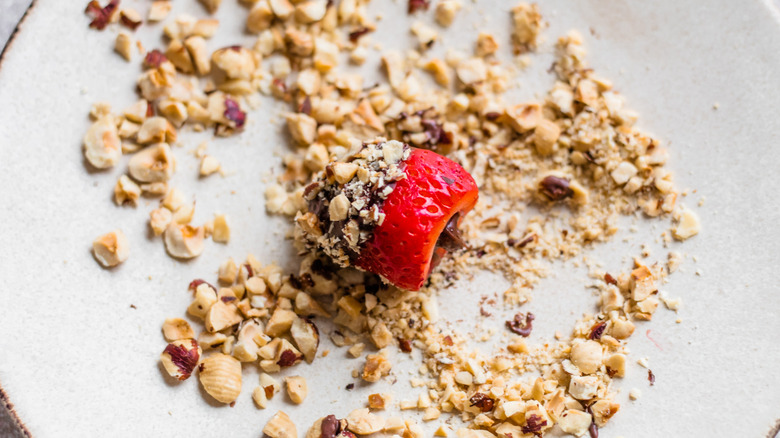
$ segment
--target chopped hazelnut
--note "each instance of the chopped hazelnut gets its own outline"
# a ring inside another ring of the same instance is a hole
[[[181,381],[189,378],[197,365],[202,355],[202,351],[197,341],[193,339],[179,339],[173,341],[167,345],[163,352],[161,353],[160,360],[164,368],[169,375]]]
[[[164,241],[167,252],[173,257],[178,258],[187,259],[199,256],[202,252],[204,248],[204,241],[205,233],[203,227],[193,227],[189,225],[183,225],[173,222],[166,228],[164,235]]]
[[[592,421],[591,415],[579,410],[569,409],[564,412],[558,420],[558,424],[564,432],[577,436],[581,436],[585,434],[590,426]]]
[[[124,234],[121,230],[114,230],[96,239],[93,243],[93,252],[96,259],[102,266],[107,268],[116,266],[126,260],[129,254],[129,246],[126,238]]]
[[[672,230],[675,238],[682,241],[694,236],[699,233],[701,226],[698,215],[693,211],[686,208],[680,213],[676,227]]]
[[[213,174],[220,170],[221,165],[218,160],[214,157],[209,155],[204,155],[201,160],[199,172],[201,176],[205,177]]]
[[[117,181],[114,190],[114,200],[117,205],[123,205],[129,203],[135,205],[141,193],[141,188],[126,175],[122,175]]]
[[[227,219],[225,215],[218,214],[214,216],[213,225],[212,241],[220,243],[225,243],[229,242],[230,238],[230,228],[228,224]]]
[[[363,370],[362,375],[363,380],[370,382],[376,382],[383,376],[388,374],[391,368],[391,364],[383,354],[373,354],[366,357],[366,363]]]
[[[242,369],[241,362],[226,354],[216,353],[204,359],[199,368],[199,379],[205,391],[210,394],[213,398],[222,403],[229,404],[236,400],[241,391],[242,375],[241,373]]]
[[[132,58],[132,52],[133,42],[131,37],[128,33],[124,32],[120,32],[117,36],[115,42],[115,51],[121,55],[125,60],[129,62]]]
[[[83,141],[85,157],[90,164],[99,169],[105,169],[111,167],[116,164],[121,156],[121,141],[118,134],[116,125],[111,117],[102,117],[92,124],[85,136]]]
[[[301,376],[293,376],[285,378],[285,381],[288,395],[293,403],[297,404],[301,404],[306,397],[308,392],[305,378]]]
[[[189,339],[194,338],[194,333],[188,322],[180,318],[170,318],[166,319],[162,327],[163,334],[166,340],[170,342],[182,339]]]
[[[297,430],[294,424],[287,414],[279,410],[268,422],[263,429],[262,433],[270,438],[298,438]]]
[[[453,22],[457,13],[461,9],[461,4],[456,0],[443,0],[438,2],[435,9],[435,19],[438,24],[444,27],[449,27]]]
[[[381,417],[375,414],[370,413],[369,409],[365,408],[353,410],[347,417],[346,420],[350,431],[360,435],[367,435],[381,431],[384,427],[386,421]]]

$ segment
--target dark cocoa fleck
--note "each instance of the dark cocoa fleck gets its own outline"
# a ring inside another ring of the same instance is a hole
[[[485,118],[490,121],[494,121],[498,119],[500,117],[500,113],[496,112],[489,112],[485,114]]]
[[[539,185],[540,192],[552,201],[558,201],[573,196],[573,192],[570,186],[569,180],[551,175],[544,178]]]
[[[613,276],[608,273],[605,273],[604,277],[604,281],[608,284],[615,285],[617,285],[617,281]]]
[[[437,240],[437,246],[451,252],[466,248],[467,246],[458,227],[460,217],[460,213],[456,213],[447,223],[447,224]]]
[[[223,303],[229,303],[234,301],[238,298],[231,296],[224,296],[220,298]]]
[[[532,326],[532,322],[536,317],[530,312],[526,313],[528,314],[517,313],[512,321],[506,321],[506,325],[510,331],[523,337],[528,337],[531,333],[533,328]]]
[[[354,388],[354,383],[350,383],[346,385],[346,389],[349,390],[355,389]]]
[[[399,344],[399,347],[401,351],[406,353],[410,353],[412,350],[411,342],[407,339],[403,339],[399,338],[398,340]]]
[[[656,378],[654,374],[651,370],[648,370],[648,379],[650,386],[653,386],[655,382]]]

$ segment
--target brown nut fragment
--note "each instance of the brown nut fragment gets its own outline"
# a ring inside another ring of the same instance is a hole
[[[384,410],[390,400],[390,394],[370,394],[368,397],[368,405],[369,409]]]
[[[197,257],[203,252],[204,246],[205,232],[203,227],[194,227],[189,225],[173,222],[169,224],[164,233],[164,241],[166,249],[169,255],[176,258],[187,259]]]
[[[392,366],[385,356],[381,354],[374,354],[366,356],[366,363],[363,370],[362,375],[363,380],[370,382],[376,382],[383,376],[389,374]]]
[[[157,143],[159,144],[149,146],[133,155],[128,164],[128,168],[130,176],[137,181],[144,182],[164,182],[169,180],[173,173],[175,168],[175,160],[172,154],[169,146],[165,143]]]
[[[163,334],[166,340],[170,342],[183,339],[190,339],[194,338],[194,333],[190,325],[186,320],[179,318],[170,318],[166,319],[162,327]]]
[[[384,418],[370,412],[368,408],[362,408],[352,411],[346,418],[349,431],[361,435],[367,435],[381,431],[384,428],[385,422]]]
[[[480,32],[477,39],[475,50],[475,55],[482,57],[494,54],[498,49],[498,44],[495,39],[493,35],[485,32]]]
[[[218,9],[221,4],[222,0],[199,0],[200,2],[204,7],[210,14],[214,14]]]
[[[278,411],[269,421],[261,431],[270,438],[298,438],[297,430],[294,424],[287,414],[282,411]]]
[[[178,339],[168,344],[161,355],[160,360],[167,373],[171,376],[181,381],[189,378],[200,359],[202,352],[198,342],[193,339]]]
[[[252,74],[256,68],[254,56],[250,50],[239,46],[232,46],[216,50],[212,55],[212,63],[225,73],[228,78],[235,79],[251,79]]]
[[[92,124],[85,135],[83,142],[85,158],[93,166],[99,169],[105,169],[114,166],[118,161],[121,156],[121,141],[119,137],[116,124],[112,117],[102,117]]]
[[[105,268],[113,267],[121,263],[127,259],[129,255],[129,244],[123,232],[117,229],[99,237],[93,243],[93,251],[95,259]]]
[[[514,333],[524,337],[529,337],[533,328],[532,323],[535,318],[534,314],[528,312],[527,314],[517,313],[511,321],[506,321],[506,325],[508,329]]]
[[[288,367],[296,365],[303,359],[303,355],[289,342],[285,339],[281,338],[276,338],[281,340],[280,341],[276,355],[273,360],[273,363],[280,367]]]
[[[570,187],[570,182],[568,179],[552,175],[548,175],[539,182],[539,192],[551,201],[559,201],[573,196],[574,192]]]
[[[241,391],[242,377],[242,367],[240,362],[231,356],[220,353],[215,353],[204,359],[199,368],[199,378],[204,390],[219,402],[228,404],[234,402],[237,398]]]
[[[308,393],[306,381],[304,377],[300,376],[291,376],[284,379],[285,381],[288,395],[293,403],[297,404],[301,404],[305,399]]]
[[[319,343],[319,332],[315,324],[307,318],[297,317],[293,322],[290,329],[290,333],[296,345],[303,355],[308,363],[312,363],[315,357]]]

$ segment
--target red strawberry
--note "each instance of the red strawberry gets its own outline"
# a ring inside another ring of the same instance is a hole
[[[384,222],[373,230],[373,235],[363,248],[355,264],[364,270],[378,274],[394,285],[409,290],[419,290],[431,271],[446,252],[463,245],[457,227],[461,220],[476,204],[478,197],[478,188],[472,177],[457,163],[429,150],[413,149],[408,159],[404,162],[406,178],[400,180],[381,207],[385,216]]]

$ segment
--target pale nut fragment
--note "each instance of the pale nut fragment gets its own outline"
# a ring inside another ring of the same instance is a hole
[[[194,67],[190,53],[181,41],[173,38],[166,49],[165,54],[166,58],[180,71],[187,74],[192,74],[194,71]]]
[[[331,221],[341,221],[346,219],[348,215],[351,203],[347,197],[342,193],[332,199],[329,208],[329,217]]]
[[[572,376],[569,385],[568,390],[571,396],[579,400],[588,400],[592,398],[597,394],[598,386],[598,378],[594,376]]]
[[[373,354],[366,357],[366,363],[363,370],[362,375],[363,380],[370,382],[377,382],[382,376],[386,375],[390,372],[392,365],[383,354]]]
[[[620,353],[613,354],[605,360],[605,364],[610,372],[610,374],[619,377],[624,377],[626,369],[626,356]]]
[[[230,239],[231,234],[230,228],[228,224],[226,216],[221,214],[216,214],[213,221],[212,241],[219,243],[228,243]]]
[[[140,124],[146,119],[149,106],[149,104],[145,99],[141,99],[123,111],[123,116],[128,120],[134,123]]]
[[[305,24],[310,24],[322,20],[325,16],[327,9],[327,0],[308,0],[295,6],[294,16],[296,21]]]
[[[221,4],[222,0],[198,0],[210,14],[214,14],[218,9]]]
[[[199,368],[199,378],[204,390],[219,402],[228,404],[234,402],[237,398],[241,391],[242,377],[242,369],[241,362],[231,356],[220,353],[215,353],[204,359]]]
[[[290,329],[290,333],[296,345],[301,352],[308,363],[312,363],[315,357],[319,343],[319,332],[315,324],[307,318],[297,317],[293,322]]]
[[[604,427],[611,418],[618,412],[620,405],[610,400],[598,400],[590,406],[594,421],[598,427]]]
[[[393,336],[387,326],[384,322],[379,322],[375,324],[370,333],[370,338],[376,347],[380,349],[387,347],[393,341]]]
[[[358,165],[354,163],[336,162],[331,167],[335,180],[340,184],[345,184],[352,180],[352,179],[356,174],[358,169]]]
[[[322,37],[315,38],[314,63],[315,68],[321,72],[328,72],[338,64],[339,48],[336,44]]]
[[[137,181],[144,182],[164,182],[169,180],[173,173],[175,166],[175,160],[172,154],[169,146],[165,143],[159,143],[147,147],[133,155],[128,164],[129,175]]]
[[[592,421],[592,416],[585,412],[573,409],[569,409],[564,412],[558,420],[558,424],[564,432],[580,437],[585,434],[590,426]]]
[[[165,320],[162,326],[163,335],[166,340],[170,342],[183,339],[189,339],[194,338],[194,333],[190,325],[186,320],[179,318],[170,318]]]
[[[672,231],[674,237],[678,240],[685,240],[698,234],[701,229],[700,219],[696,213],[690,209],[684,208],[680,213],[676,225]]]
[[[184,44],[191,56],[195,69],[199,75],[208,75],[211,70],[211,64],[206,45],[206,42],[204,38],[199,36],[191,36],[185,39]]]
[[[161,235],[172,221],[173,217],[172,212],[168,209],[164,207],[160,207],[151,211],[150,214],[149,224],[155,235],[156,236]]]
[[[203,352],[196,340],[187,338],[175,340],[168,344],[161,354],[160,359],[161,363],[168,374],[173,377],[181,381],[189,378],[197,365]]]
[[[250,79],[256,68],[255,58],[251,51],[245,48],[238,46],[232,46],[216,50],[212,55],[212,61],[214,65],[224,72],[228,78],[235,79]]]
[[[552,154],[555,145],[560,137],[561,131],[560,127],[553,121],[546,119],[542,119],[536,125],[534,133],[534,145],[538,154],[544,156]]]
[[[215,301],[208,310],[205,317],[205,326],[208,332],[217,332],[233,326],[241,322],[243,319],[236,305],[231,302],[227,302],[227,303],[220,299]]]
[[[167,0],[155,0],[151,4],[147,18],[151,22],[156,22],[164,20],[170,12],[172,8],[172,2]]]
[[[610,174],[612,178],[618,185],[622,185],[627,183],[630,179],[638,173],[637,169],[634,165],[626,161],[622,161],[616,168],[612,170]]]
[[[598,342],[591,340],[585,340],[587,341],[577,343],[572,346],[570,358],[572,363],[584,374],[592,374],[599,370],[603,358],[602,347]]]
[[[458,12],[462,7],[460,2],[456,0],[443,0],[437,3],[434,13],[434,18],[438,24],[444,27],[449,27],[453,22]]]
[[[434,58],[429,61],[422,67],[427,71],[431,73],[435,81],[440,85],[444,87],[449,87],[451,80],[451,75],[450,70],[446,63],[439,58]]]
[[[187,259],[197,257],[203,252],[204,246],[205,232],[203,227],[196,227],[186,224],[179,224],[173,221],[166,229],[164,233],[164,241],[166,249],[169,255],[176,258]]]
[[[158,116],[145,119],[139,130],[136,138],[138,143],[144,145],[152,143],[172,143],[176,141],[177,137],[176,130],[166,118]]]
[[[262,432],[270,438],[298,438],[296,426],[285,412],[279,410],[268,422],[263,429]]]
[[[480,32],[478,35],[476,44],[475,51],[476,56],[482,57],[494,54],[498,49],[498,44],[492,34],[484,32]]]
[[[655,280],[651,271],[646,266],[642,265],[633,270],[630,276],[629,285],[631,292],[631,298],[636,301],[642,301],[648,297],[657,290],[654,283]]]
[[[204,155],[201,160],[199,171],[200,176],[204,177],[209,176],[219,171],[221,167],[219,160],[214,157],[210,155]]]
[[[261,386],[259,386],[254,389],[252,394],[252,398],[258,408],[265,409],[268,405],[268,398],[265,389]]]
[[[161,114],[177,127],[181,127],[188,118],[189,116],[187,107],[184,103],[169,99],[159,101],[158,106],[159,113]]]
[[[621,340],[626,339],[632,335],[635,329],[634,324],[630,321],[623,319],[618,319],[613,321],[613,324],[610,333],[614,338]]]
[[[363,408],[352,411],[346,418],[348,426],[348,430],[360,435],[367,435],[381,431],[384,428],[385,422],[384,418],[370,412],[368,408]]]
[[[120,32],[117,36],[115,41],[114,50],[127,61],[131,61],[132,57],[132,53],[133,41],[131,37],[128,33],[124,32]]]
[[[395,164],[399,162],[404,158],[405,150],[404,144],[398,141],[394,140],[390,140],[383,145],[382,153],[385,160],[388,164]]]
[[[420,21],[415,21],[410,28],[411,32],[416,36],[421,50],[427,50],[435,43],[438,38],[438,32],[431,27]]]
[[[105,169],[113,166],[117,163],[121,156],[121,141],[118,134],[116,124],[111,117],[104,117],[99,119],[90,126],[83,140],[85,157],[90,164],[99,169]]]
[[[540,105],[536,103],[529,103],[525,104],[520,104],[509,107],[504,111],[509,124],[515,131],[522,134],[531,130],[535,129],[542,119],[542,114]]]
[[[314,118],[302,113],[295,113],[286,115],[286,119],[289,131],[295,141],[302,145],[308,145],[314,142],[316,136],[317,126],[317,122]]]
[[[258,0],[250,11],[246,20],[246,27],[249,32],[257,34],[269,28],[274,18],[273,12],[267,0]]]
[[[269,0],[269,4],[275,16],[285,21],[294,11],[294,6],[287,0]]]
[[[285,309],[277,308],[273,313],[266,325],[265,333],[269,336],[274,337],[280,336],[290,330],[293,323],[298,317],[293,311]]]
[[[456,75],[461,82],[468,85],[484,81],[487,79],[487,68],[484,61],[480,58],[472,58],[460,62],[456,68]]]
[[[114,190],[114,200],[117,205],[131,204],[135,206],[141,194],[141,188],[126,175],[122,175],[117,181]]]
[[[129,244],[123,232],[117,229],[99,237],[93,242],[93,251],[95,259],[104,267],[108,268],[116,266],[126,260],[129,255]]]
[[[200,283],[195,289],[194,299],[186,311],[192,315],[199,318],[205,318],[210,309],[218,300],[217,291],[207,283]]]
[[[305,399],[308,393],[306,381],[303,376],[291,376],[286,378],[285,377],[285,382],[288,395],[291,401],[296,404],[301,404]]]

